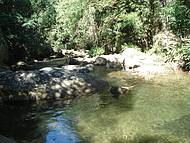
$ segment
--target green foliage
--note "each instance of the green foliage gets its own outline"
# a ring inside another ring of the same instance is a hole
[[[172,0],[168,1],[162,0],[135,0],[61,0],[0,0],[0,29],[2,29],[2,34],[11,52],[14,53],[14,57],[21,59],[30,59],[47,56],[51,53],[51,46],[55,50],[62,49],[60,48],[73,49],[82,48],[90,50],[90,55],[93,56],[105,53],[118,53],[127,47],[140,47],[142,51],[145,51],[152,48],[152,51],[166,55],[170,60],[174,60],[180,56],[183,50],[185,57],[188,57],[187,43],[180,42],[179,38],[187,38],[190,34],[190,7],[188,2],[184,0]],[[172,38],[167,39],[169,44],[164,45],[164,39],[160,33],[166,33],[165,35]],[[167,31],[169,31],[176,36],[167,35]],[[188,61],[190,59],[186,58],[184,59]],[[173,38],[178,40],[176,42]]]
[[[143,24],[141,20],[140,21],[139,13],[135,12],[132,12],[128,14],[123,17],[119,18],[122,20],[122,19],[126,20],[123,22],[127,24],[123,26],[123,30],[125,27],[128,27],[135,30],[132,31],[137,32],[138,32],[143,28]]]
[[[153,41],[154,39],[153,43],[154,41],[153,47],[150,51],[150,52],[160,54],[164,56],[165,56],[167,61],[172,61],[179,60],[181,55],[181,49],[180,45],[179,38],[170,31],[163,31],[165,32],[161,32],[154,36]]]
[[[98,47],[94,47],[90,49],[89,54],[92,58],[93,57],[100,55],[103,55],[105,52],[104,48]]]
[[[164,8],[163,13],[164,11],[165,15],[167,18],[168,25],[170,26],[174,33],[180,36],[184,37],[189,35],[190,33],[190,10],[188,4],[187,6],[184,0],[175,0],[168,3],[168,5]]]
[[[190,39],[186,39],[184,44],[183,47],[183,59],[185,62],[184,68],[189,70],[190,68]]]
[[[77,47],[89,49],[93,46],[97,45],[98,40],[97,33],[97,24],[95,20],[95,16],[96,10],[93,4],[89,4],[87,8],[83,11],[83,15],[80,19],[78,23],[77,28],[75,32],[75,42],[77,43]]]
[[[73,45],[74,44],[76,39],[75,38],[78,25],[79,21],[83,14],[84,9],[87,3],[87,0],[58,0],[56,4],[54,4],[54,8],[56,9],[56,22],[55,24],[49,32],[47,37],[50,42],[51,42],[52,46],[56,49],[62,48],[66,48],[69,45]],[[68,45],[67,46],[64,44],[67,44],[68,42]]]
[[[30,60],[34,58],[41,59],[50,55],[52,51],[45,39],[38,30],[37,24],[36,20],[31,18],[34,12],[35,12],[30,0],[19,0],[15,1],[9,0],[2,0],[0,4],[0,19],[1,17],[0,26],[1,32],[6,42],[8,48],[9,54],[9,59],[10,59],[7,64],[13,64],[19,60]]]
[[[140,52],[140,48],[137,46],[131,43],[126,44],[125,42],[125,44],[121,46],[121,51],[125,51],[123,50],[130,48],[138,49]]]
[[[168,2],[167,2],[165,6],[162,8],[160,13],[163,25],[164,25],[164,31],[169,30],[174,33],[176,37],[174,38],[169,35],[166,37],[172,37],[166,42],[171,44],[169,44],[163,48],[163,46],[161,46],[158,48],[156,49],[160,49],[161,53],[164,53],[167,57],[167,59],[171,61],[179,60],[181,59],[185,61],[185,63],[184,68],[189,69],[190,69],[190,45],[189,40],[185,40],[185,41],[182,39],[189,39],[190,31],[190,8],[188,2],[184,0],[173,0]],[[174,39],[179,39],[176,41],[174,41]]]
[[[96,47],[96,46],[104,48],[105,52],[108,53],[120,52],[122,48],[120,47],[125,43],[132,43],[133,45],[137,45],[142,48],[149,45],[145,44],[150,42],[152,34],[147,34],[147,31],[155,31],[150,29],[156,25],[151,26],[150,17],[151,13],[155,17],[156,14],[152,11],[156,9],[155,6],[158,0],[154,3],[150,3],[150,1],[146,0],[142,2],[135,1],[129,0],[120,0],[116,1],[108,0],[95,0],[91,1],[87,0],[27,0],[30,5],[30,11],[27,16],[23,16],[22,13],[17,13],[17,21],[20,21],[21,28],[34,31],[40,35],[44,41],[50,43],[54,49],[65,48],[71,49],[72,48],[83,48],[90,49],[90,47]],[[26,34],[26,38],[30,35]]]
[[[124,43],[128,43],[139,44],[140,46],[140,38],[138,38],[142,35],[143,29],[143,25],[142,20],[141,20],[139,11],[135,11],[139,5],[140,4],[127,0],[129,1],[125,1],[119,0],[121,1],[109,1],[105,2],[105,0],[103,4],[101,2],[97,3],[98,4],[102,6],[100,7],[96,6],[97,10],[96,9],[97,15],[97,19],[98,31],[97,36],[98,34],[98,42],[100,46],[105,47],[106,53],[115,52],[120,52],[121,48],[121,47]]]

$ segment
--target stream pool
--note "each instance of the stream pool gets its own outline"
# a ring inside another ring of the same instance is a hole
[[[0,134],[15,139],[19,143],[190,143],[190,75],[181,72],[169,73],[162,75],[153,75],[145,79],[134,74],[120,71],[104,72],[96,71],[96,74],[101,73],[102,78],[107,79],[112,85],[130,86],[134,86],[129,92],[117,99],[113,98],[108,91],[101,93],[82,97],[76,100],[70,105],[65,106],[61,101],[50,103],[38,103],[38,105],[16,106],[4,106],[0,108]]]

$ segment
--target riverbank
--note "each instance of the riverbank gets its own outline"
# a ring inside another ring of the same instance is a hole
[[[68,52],[63,51],[62,57],[57,58],[40,62],[36,61],[34,65],[22,64],[18,65],[14,70],[5,70],[0,73],[0,96],[1,102],[14,101],[33,101],[47,99],[45,100],[54,99],[72,99],[79,96],[89,95],[93,93],[109,89],[111,85],[106,81],[101,79],[100,75],[96,74],[96,76],[89,74],[94,71],[94,67],[102,67],[106,70],[122,70],[139,76],[145,79],[152,77],[156,74],[162,74],[177,70],[179,69],[179,65],[172,63],[165,63],[163,59],[156,55],[152,55],[148,53],[143,53],[135,49],[130,48],[125,50],[120,54],[106,55],[102,55],[94,58],[90,58],[87,54],[76,52],[72,50]],[[63,58],[65,53],[68,53],[67,58]]]
[[[9,104],[2,107],[0,114],[0,123],[1,134],[7,137],[14,138],[16,142],[37,143],[46,141],[52,142],[52,140],[67,139],[73,139],[73,132],[78,138],[80,143],[85,142],[83,141],[96,143],[127,142],[137,143],[145,141],[152,141],[156,143],[180,142],[183,143],[189,142],[189,116],[190,112],[189,108],[190,90],[189,86],[190,80],[190,76],[182,72],[182,73],[175,72],[164,75],[165,74],[158,74],[150,80],[145,80],[134,75],[130,72],[122,71],[118,70],[118,71],[107,69],[100,67],[101,69],[100,73],[96,70],[100,70],[95,68],[95,74],[102,75],[101,79],[105,80],[112,84],[126,86],[133,85],[134,87],[131,91],[118,98],[113,98],[108,91],[103,93],[96,93],[89,96],[83,96],[73,101],[66,107],[65,103],[59,100],[57,101],[53,100],[49,103],[45,104],[46,100],[38,101],[38,104],[32,104],[31,108],[28,103],[24,105],[28,106],[24,108],[22,104],[11,105]],[[75,139],[73,143],[77,142]]]
[[[107,82],[100,79],[87,73],[83,73],[86,72],[87,68],[79,68],[78,70],[75,68],[66,69],[66,67],[62,68],[48,67],[37,70],[29,71],[20,71],[12,72],[12,71],[1,73],[0,78],[0,91],[1,97],[3,101],[24,101],[46,99],[60,99],[58,98],[68,99],[73,98],[77,96],[88,95],[88,94],[100,91],[109,86]],[[68,65],[67,68],[69,68]]]

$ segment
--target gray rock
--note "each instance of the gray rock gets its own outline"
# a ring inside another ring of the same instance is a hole
[[[107,62],[107,59],[103,57],[97,57],[94,64],[100,66],[106,66]]]
[[[94,69],[94,65],[93,64],[89,64],[84,66],[75,65],[71,65],[63,66],[62,68],[65,70],[72,72],[74,71],[75,72],[84,73],[88,73],[93,71]]]
[[[123,64],[123,59],[122,55],[116,54],[112,55],[103,55],[99,57],[97,57],[94,64],[100,66],[104,66],[109,69],[115,69],[124,67],[122,66]]]
[[[133,88],[133,86],[129,87],[119,86],[111,86],[109,90],[113,97],[117,98],[121,95],[125,93]]]
[[[77,96],[87,95],[96,92],[101,91],[108,87],[108,83],[107,82],[89,74],[87,72],[91,70],[92,66],[88,65],[90,66],[84,67],[78,67],[78,69],[75,67],[59,68],[51,67],[47,67],[39,70],[29,71],[22,71],[12,72],[8,74],[4,74],[3,76],[0,76],[0,90],[1,96],[3,101],[7,101],[11,100],[16,101],[26,101],[42,99],[63,98],[73,98]]]
[[[126,58],[125,60],[124,58],[123,65],[123,66],[125,70],[130,69],[134,69],[140,67],[140,63],[138,59],[134,59]]]
[[[95,58],[86,58],[88,57],[84,58],[79,57],[77,58],[68,58],[68,64],[71,65],[84,65],[93,64],[95,62]]]
[[[117,86],[112,86],[110,89],[110,93],[115,96],[118,96],[122,94],[123,92],[121,87]]]
[[[69,58],[68,60],[68,64],[71,65],[80,65],[82,62],[83,61],[78,58]]]

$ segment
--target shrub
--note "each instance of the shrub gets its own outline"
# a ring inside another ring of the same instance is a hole
[[[165,32],[161,32],[154,36],[153,41],[153,47],[150,51],[150,52],[160,54],[166,57],[166,60],[172,61],[179,60],[181,55],[181,50],[182,50],[180,46],[179,38],[174,35],[171,31],[163,31]]]
[[[90,49],[89,54],[92,58],[93,57],[104,54],[105,52],[104,48],[100,47],[94,47]]]
[[[127,44],[126,43],[121,46],[121,51],[125,51],[123,50],[130,48],[134,48],[140,51],[140,48],[138,46],[131,43]]]
[[[186,69],[190,69],[190,39],[187,39],[184,44],[183,47],[183,60],[185,61],[184,68]]]
[[[165,17],[165,22],[166,20],[167,24],[173,31],[176,35],[184,37],[189,35],[190,33],[190,10],[188,4],[186,4],[184,0],[175,0],[168,2],[168,3],[163,10],[162,16]]]

